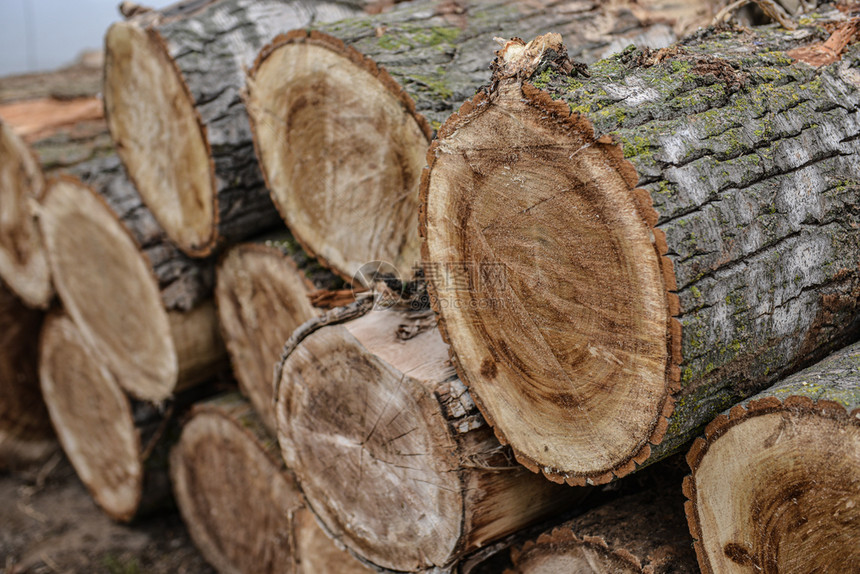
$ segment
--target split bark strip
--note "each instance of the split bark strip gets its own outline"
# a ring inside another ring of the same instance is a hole
[[[269,434],[249,403],[234,392],[194,406],[179,440],[170,455],[170,470],[176,501],[194,542],[209,563],[220,572],[311,574],[341,573],[356,574],[372,572],[357,560],[336,546],[321,530],[306,508],[294,478],[284,465],[275,439]]]
[[[8,125],[0,120],[0,279],[29,306],[46,309],[53,295],[50,272],[33,212],[33,203],[41,198],[44,190],[44,178],[38,162],[30,150]]]
[[[704,438],[697,439],[687,456],[693,474],[684,481],[687,515],[702,573],[718,572],[849,572],[860,562],[860,550],[855,539],[860,518],[860,398],[860,345],[855,344],[792,376],[722,414],[707,426]]]
[[[39,223],[57,291],[67,311],[81,330],[82,335],[112,372],[121,386],[136,398],[156,402],[165,400],[178,390],[205,380],[223,368],[226,355],[218,330],[216,312],[210,299],[201,301],[200,292],[184,289],[184,275],[170,283],[161,285],[159,280],[173,277],[175,261],[155,259],[161,249],[171,250],[166,242],[153,244],[144,254],[128,229],[134,229],[141,238],[159,228],[146,228],[146,213],[131,208],[140,201],[134,193],[122,196],[124,178],[114,178],[113,184],[100,188],[118,207],[112,210],[105,198],[72,177],[56,179],[49,187],[39,207]]]
[[[399,571],[450,571],[465,554],[536,522],[581,499],[585,491],[555,485],[532,474],[513,461],[510,451],[500,445],[472,403],[469,393],[456,376],[430,310],[368,309],[361,301],[353,309],[337,309],[307,323],[287,342],[276,379],[278,437],[286,463],[296,474],[309,505],[333,537],[375,567]],[[365,313],[344,323],[337,321]]]
[[[699,574],[696,559],[683,511],[684,498],[675,485],[655,491],[648,490],[612,501],[550,530],[512,552],[514,567],[505,574],[567,574],[572,572],[602,574]]]
[[[215,2],[186,2],[158,12],[149,11],[111,27],[106,35],[105,106],[108,123],[119,154],[139,192],[170,238],[191,256],[208,256],[219,244],[232,243],[274,226],[279,219],[267,195],[254,152],[246,112],[238,94],[245,82],[244,67],[251,65],[259,49],[278,32],[304,25],[315,19],[326,20],[342,18],[357,12],[336,2],[223,0]]]
[[[311,296],[320,289],[330,290],[340,286],[340,281],[306,255],[286,231],[252,243],[239,244],[230,249],[218,265],[215,295],[222,334],[242,393],[249,398],[270,432],[276,433],[273,390],[274,369],[279,359],[284,343],[300,325],[323,312],[311,302]]]
[[[512,43],[508,55],[522,53],[530,68],[499,60],[493,90],[475,97],[444,125],[430,153],[422,189],[424,256],[443,332],[455,352],[459,373],[503,443],[511,443],[519,461],[553,479],[574,484],[605,482],[677,450],[721,410],[851,339],[858,331],[860,188],[860,82],[851,70],[860,60],[858,45],[850,47],[840,62],[819,69],[789,59],[783,51],[814,41],[817,28],[805,27],[791,33],[768,27],[747,31],[704,31],[665,51],[627,51],[591,66],[589,78],[568,76],[564,60],[541,59],[562,40],[547,37],[526,47]],[[435,267],[452,266],[448,273],[433,273]]]
[[[45,321],[41,338],[39,365],[39,375],[43,394],[61,445],[80,478],[100,507],[113,519],[127,522],[150,511],[163,507],[170,495],[164,446],[171,433],[168,427],[172,422],[151,405],[130,400],[122,390],[110,370],[91,350],[83,334],[68,316],[53,312]]]
[[[44,313],[28,308],[0,283],[0,366],[0,471],[24,468],[43,461],[58,449],[39,387],[37,368],[38,356],[38,340]]]
[[[247,101],[257,152],[272,198],[292,232],[306,250],[348,281],[363,264],[376,259],[392,263],[406,276],[419,260],[419,240],[414,222],[418,207],[418,182],[432,134],[454,109],[486,82],[486,57],[498,34],[531,36],[555,28],[570,32],[573,53],[591,62],[607,51],[632,43],[661,47],[675,39],[666,23],[643,24],[627,9],[592,3],[570,7],[564,2],[538,3],[504,0],[491,2],[426,0],[401,5],[380,16],[357,18],[295,31],[279,37],[263,49],[249,75]]]

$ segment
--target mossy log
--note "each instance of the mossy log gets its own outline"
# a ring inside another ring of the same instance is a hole
[[[176,435],[173,408],[159,409],[150,404],[129,399],[105,364],[93,353],[83,334],[66,314],[55,312],[46,317],[40,341],[39,376],[43,395],[60,443],[76,472],[99,506],[113,519],[126,522],[169,504],[170,488],[167,467],[167,448]]]
[[[94,171],[101,194],[69,176],[53,180],[39,206],[39,223],[55,286],[63,305],[80,329],[83,336],[110,369],[122,387],[138,399],[157,402],[169,398],[175,391],[206,379],[225,366],[226,355],[217,325],[217,315],[208,290],[195,274],[201,270],[200,264],[183,257],[167,241],[123,176],[113,176],[101,166]],[[113,168],[122,170],[114,157]]]
[[[249,403],[235,392],[195,405],[170,456],[170,470],[176,501],[193,540],[204,556],[221,573],[366,574],[372,572],[327,537],[306,508],[294,478],[282,461],[276,440],[269,434]]]
[[[443,127],[430,152],[422,188],[425,267],[444,334],[454,350],[459,373],[503,443],[510,443],[520,462],[556,481],[604,483],[683,447],[715,414],[848,341],[860,331],[860,211],[860,77],[852,70],[860,61],[860,44],[849,47],[840,60],[819,69],[792,58],[793,51],[827,38],[820,20],[792,32],[776,28],[705,30],[670,48],[656,52],[631,49],[589,67],[588,75],[562,57],[561,37],[548,35],[526,45],[512,41],[500,54],[492,87],[466,104]],[[828,25],[838,28],[847,24],[835,15]]]
[[[364,263],[380,260],[392,263],[406,277],[419,260],[419,242],[415,222],[418,206],[418,185],[432,133],[451,112],[487,81],[486,67],[495,36],[533,35],[557,28],[569,33],[575,55],[590,62],[631,42],[661,48],[675,39],[670,25],[640,21],[629,9],[634,3],[589,3],[568,8],[512,0],[451,2],[438,0],[405,3],[379,16],[364,16],[329,24],[319,24],[278,37],[262,50],[249,76],[247,103],[259,159],[274,200],[288,226],[307,251],[349,281]],[[643,19],[649,10],[639,6]]]
[[[320,314],[323,310],[313,304],[311,297],[320,290],[331,290],[339,287],[341,282],[305,254],[285,230],[254,242],[236,245],[228,251],[218,265],[215,295],[223,338],[230,356],[234,373],[243,394],[249,398],[270,432],[276,432],[273,392],[273,374],[285,342],[300,325]]]
[[[544,533],[512,551],[513,568],[507,574],[655,574],[698,574],[696,559],[684,514],[684,496],[674,483],[655,490],[647,490],[613,500]]]
[[[58,449],[41,394],[38,378],[38,340],[43,318],[42,312],[28,308],[0,283],[0,470],[24,468],[44,460]]]
[[[463,556],[581,500],[585,491],[552,484],[513,462],[510,451],[499,444],[471,401],[469,393],[456,376],[430,310],[372,309],[363,299],[351,307],[335,309],[305,324],[286,344],[275,387],[278,436],[285,462],[295,473],[309,505],[332,536],[357,555],[379,568],[400,571],[450,571]]]
[[[703,573],[849,572],[860,563],[857,535],[860,519],[860,344],[853,344],[813,366],[791,376],[718,416],[706,429],[704,438],[697,439],[687,456],[693,474],[684,481],[690,531],[695,539],[699,564]]]
[[[108,123],[122,161],[146,204],[174,242],[191,256],[208,256],[219,244],[231,243],[261,232],[280,221],[268,197],[255,156],[246,112],[239,93],[245,82],[244,67],[249,67],[260,48],[276,34],[314,21],[343,18],[356,12],[355,8],[332,2],[311,2],[304,0],[223,0],[214,2],[184,2],[159,12],[148,11],[111,27],[106,35],[105,106]]]

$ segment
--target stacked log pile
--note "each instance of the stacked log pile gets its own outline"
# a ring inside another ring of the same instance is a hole
[[[0,385],[0,468],[42,458],[53,450],[39,388],[63,450],[98,504],[115,520],[128,521],[175,502],[204,557],[220,572],[597,572],[848,571],[856,561],[860,489],[860,405],[857,401],[860,268],[860,13],[826,7],[801,19],[758,1],[781,25],[708,27],[708,3],[659,0],[603,3],[517,0],[307,1],[189,0],[160,11],[125,7],[129,17],[106,32],[103,115],[96,85],[83,82],[69,102],[39,100],[45,80],[33,81],[30,100],[0,109],[0,255]],[[686,451],[692,474],[683,480],[661,459]],[[661,482],[636,481],[645,465]]]

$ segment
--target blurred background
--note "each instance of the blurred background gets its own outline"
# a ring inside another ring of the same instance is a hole
[[[111,23],[122,18],[117,8],[121,0],[25,0],[0,0],[0,76],[55,69],[73,62],[84,52],[101,50],[105,31]],[[158,8],[172,4],[176,0],[152,0],[141,3]]]

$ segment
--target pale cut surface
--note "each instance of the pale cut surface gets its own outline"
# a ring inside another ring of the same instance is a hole
[[[152,269],[129,234],[102,200],[90,189],[71,179],[60,179],[50,186],[41,204],[39,221],[57,291],[68,313],[80,328],[83,337],[104,360],[126,390],[137,398],[154,401],[162,400],[171,394],[177,382],[178,364],[168,319]]]
[[[631,563],[611,554],[604,549],[597,545],[578,544],[570,548],[559,547],[557,554],[543,554],[528,559],[521,563],[516,571],[517,574],[639,574],[643,571]]]
[[[546,110],[525,104],[518,87],[510,87],[492,102],[462,116],[435,147],[435,159],[427,181],[426,258],[431,270],[447,270],[431,276],[445,331],[457,355],[460,371],[498,435],[513,446],[521,463],[559,478],[600,475],[629,462],[649,441],[666,397],[668,302],[650,228],[638,211],[630,184],[605,145],[593,141],[587,128],[579,130],[546,119]]]
[[[7,124],[0,121],[0,277],[10,289],[30,306],[42,308],[47,307],[53,294],[50,272],[33,212],[32,203],[40,198],[44,189],[44,182],[41,170],[33,154]]]
[[[302,504],[301,496],[292,478],[246,426],[246,420],[210,408],[197,413],[184,427],[180,441],[171,453],[171,476],[178,504],[195,544],[210,563],[223,573],[261,573],[294,572],[294,563],[291,516]]]
[[[274,200],[291,231],[311,253],[321,258],[333,271],[350,280],[362,264],[379,259],[394,264],[405,276],[419,260],[419,241],[416,224],[418,205],[418,185],[428,145],[427,135],[397,95],[354,56],[325,45],[306,42],[282,44],[259,62],[248,81],[249,95],[248,107],[261,164]]]
[[[181,249],[193,255],[209,253],[216,238],[215,184],[205,132],[180,74],[167,54],[159,37],[132,23],[122,22],[112,25],[106,36],[106,72],[104,94],[108,123],[119,154],[132,180],[149,208]],[[170,153],[149,153],[150,150],[170,150]]]
[[[231,249],[219,265],[215,293],[221,325],[235,374],[244,393],[250,400],[268,428],[273,432],[276,428],[273,392],[273,373],[284,343],[298,326],[319,314],[307,299],[312,287],[294,263],[277,248],[248,243]]]
[[[80,478],[97,502],[110,517],[119,520],[130,520],[136,513],[142,493],[143,468],[140,459],[140,442],[136,431],[129,401],[110,372],[89,350],[82,335],[70,318],[64,315],[52,315],[46,321],[42,336],[39,370],[43,394],[61,445]]]
[[[295,513],[293,523],[297,562],[297,573],[304,574],[369,574],[375,571],[363,564],[345,550],[339,548],[318,524],[312,512],[306,508],[302,508]]]
[[[277,410],[280,443],[287,465],[295,471],[311,507],[334,536],[363,557],[383,568],[408,571],[447,564],[461,537],[463,495],[453,454],[457,447],[447,429],[447,422],[432,387],[453,375],[442,340],[432,328],[418,334],[406,345],[395,336],[401,316],[392,312],[376,312],[345,324],[325,328],[311,334],[289,355],[283,366]]]
[[[694,473],[695,503],[706,565],[701,563],[704,572],[750,574],[754,573],[853,572],[860,563],[860,547],[857,543],[857,529],[860,524],[860,425],[856,416],[849,423],[818,414],[812,409],[786,410],[746,418],[729,429],[709,446]]]
[[[174,394],[204,382],[220,372],[229,368],[227,353],[219,330],[218,315],[214,301],[210,298],[188,312],[173,311],[168,314],[171,336],[177,358],[178,368],[177,382],[172,390]]]

